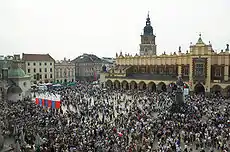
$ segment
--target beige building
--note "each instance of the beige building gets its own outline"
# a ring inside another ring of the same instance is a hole
[[[52,82],[54,81],[55,65],[55,60],[48,54],[27,54],[23,53],[22,55],[22,59],[24,62],[24,68],[25,73],[31,76],[32,82],[37,83],[45,83]]]
[[[182,77],[184,81],[186,86],[189,87],[190,91],[198,93],[203,92],[207,93],[212,92],[219,92],[226,96],[230,96],[230,62],[229,45],[227,44],[225,49],[218,52],[214,51],[212,44],[209,42],[208,44],[204,43],[200,34],[197,42],[194,44],[191,43],[188,51],[182,51],[180,46],[174,53],[168,54],[164,53],[161,55],[155,55],[156,49],[153,53],[148,53],[149,51],[143,54],[142,44],[148,42],[144,42],[143,39],[146,41],[152,41],[152,37],[150,36],[152,32],[152,28],[150,28],[148,23],[148,28],[143,29],[147,31],[141,36],[140,55],[137,54],[134,56],[126,54],[125,55],[120,52],[120,55],[116,54],[116,66],[107,73],[103,73],[104,75],[102,82],[103,83],[104,81],[106,85],[110,87],[128,89],[147,89],[153,91],[157,90],[166,91],[170,84],[174,84],[178,76]],[[154,37],[154,46],[155,44],[155,35]],[[148,17],[146,22],[149,21]]]
[[[60,81],[60,83],[67,82],[71,82],[75,81],[75,64],[69,60],[65,60],[67,59],[65,57],[64,60],[58,61],[56,61],[55,66],[55,82],[59,83]]]

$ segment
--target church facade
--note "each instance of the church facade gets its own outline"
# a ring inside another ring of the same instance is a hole
[[[230,61],[229,46],[227,43],[225,50],[221,50],[220,53],[215,52],[212,47],[212,43],[205,44],[202,39],[201,34],[199,36],[198,41],[194,44],[191,43],[188,51],[183,53],[182,54],[181,47],[177,51],[172,54],[168,54],[164,53],[161,55],[157,55],[157,46],[155,42],[156,37],[153,33],[153,28],[148,14],[143,34],[141,37],[140,52],[134,56],[120,52],[120,54],[116,54],[116,66],[107,73],[104,73],[103,81],[106,86],[115,88],[130,89],[147,89],[151,91],[166,91],[170,87],[174,85],[179,75],[185,83],[186,87],[188,87],[191,92],[204,92],[202,93],[218,92],[226,96],[230,96]]]

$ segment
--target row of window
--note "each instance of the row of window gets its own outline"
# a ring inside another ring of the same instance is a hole
[[[60,78],[68,76],[68,77],[72,77],[70,76],[74,77],[74,71],[68,71],[68,74],[65,70],[64,72],[56,72],[56,78]]]
[[[76,76],[94,76],[99,74],[95,72],[83,72],[81,73],[76,73]]]
[[[76,63],[77,68],[78,67],[82,65],[85,66],[90,66],[97,65],[101,65],[103,63]]]
[[[91,72],[100,70],[100,68],[87,68],[86,67],[85,72]]]
[[[195,76],[204,76],[205,72],[204,73],[205,67],[204,69],[204,64],[196,64],[195,71]],[[215,68],[214,76],[215,75],[217,77],[221,76],[221,68]],[[189,67],[184,67],[183,71],[183,75],[185,76],[188,76],[189,74]],[[163,74],[164,72],[164,68],[159,68],[159,74]],[[172,74],[173,73],[173,69],[171,68],[168,69],[168,74]],[[146,69],[144,68],[142,68],[140,69],[141,73],[145,73],[146,71]],[[154,70],[153,68],[153,72],[156,72],[155,68]],[[120,73],[122,72],[120,69]],[[137,72],[136,70],[133,72]]]
[[[85,74],[83,75],[88,76],[93,76],[98,75],[96,73],[92,72],[85,72]]]
[[[205,69],[204,64],[200,63],[198,63],[197,65],[196,63],[195,70],[195,75],[198,76],[204,76],[205,74]],[[221,67],[216,67],[214,71],[214,75],[215,77],[219,77],[222,76],[222,71]]]
[[[44,74],[44,79],[47,79],[48,77],[48,75],[46,74]],[[42,75],[40,73],[39,78],[39,79],[43,79]],[[34,79],[38,79],[37,76],[37,74],[35,74],[34,77]],[[51,73],[49,78],[52,79],[53,77],[53,75]]]
[[[74,68],[55,68],[55,71],[61,71],[65,70],[74,71]]]
[[[38,72],[35,67],[33,70],[33,74],[34,73]],[[27,72],[28,74],[31,73],[31,69],[27,69]],[[40,69],[39,67],[39,72],[43,72],[41,67]],[[44,68],[44,72],[47,72],[47,68]],[[50,68],[49,72],[53,72],[52,68]]]
[[[63,79],[59,80],[55,80],[58,82],[62,82],[61,83],[66,81],[69,82],[71,81],[69,80],[65,80],[67,79],[61,80]],[[74,82],[74,79],[71,79],[72,82]]]
[[[166,73],[171,74],[173,74],[173,68],[167,68],[166,71]],[[161,74],[165,73],[165,68],[159,68],[158,71],[159,69],[159,74]],[[141,68],[140,71],[142,73],[146,73],[147,71],[147,69],[145,68]],[[156,73],[157,71],[157,69],[153,68],[151,72],[152,73]],[[137,69],[134,69],[135,74],[137,71]],[[122,71],[123,70],[120,70],[120,74]]]
[[[33,66],[36,66],[36,63],[34,61]],[[40,61],[39,66],[42,66],[42,63]],[[52,64],[54,63],[50,62],[50,66],[54,65]],[[28,62],[27,65],[30,66],[30,62]],[[45,61],[44,63],[45,67],[47,64]]]

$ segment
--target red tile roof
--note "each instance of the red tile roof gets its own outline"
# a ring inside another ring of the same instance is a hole
[[[22,56],[22,60],[27,61],[54,61],[55,63],[55,60],[48,54],[24,54],[23,52]]]

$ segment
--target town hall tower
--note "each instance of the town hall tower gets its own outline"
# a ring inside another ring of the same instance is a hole
[[[156,55],[157,52],[156,51],[155,37],[156,37],[153,33],[153,27],[151,25],[150,16],[149,18],[149,13],[148,13],[146,21],[146,24],[144,28],[144,32],[141,36],[140,53],[141,56],[145,56]]]

